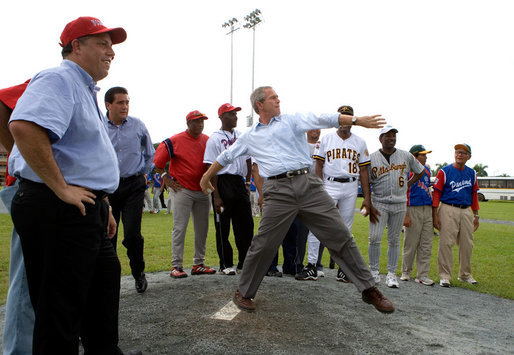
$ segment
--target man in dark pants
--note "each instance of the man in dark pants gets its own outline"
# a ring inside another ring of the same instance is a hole
[[[141,222],[146,184],[145,174],[151,173],[152,161],[155,151],[148,132],[143,122],[137,118],[128,115],[129,111],[129,100],[128,91],[122,87],[113,87],[105,93],[105,102],[107,113],[105,123],[109,137],[113,145],[117,155],[120,172],[120,179],[118,188],[114,193],[109,195],[109,201],[112,207],[112,212],[118,227],[121,215],[124,228],[124,237],[123,244],[127,249],[127,254],[134,279],[137,292],[142,293],[147,289],[147,281],[144,273],[145,265],[143,254],[144,246],[144,240],[141,234]],[[118,228],[115,235],[111,240],[116,251]]]
[[[126,32],[121,28],[108,29],[97,18],[81,17],[67,24],[60,37],[64,61],[61,66],[42,71],[35,76],[18,102],[10,121],[10,129],[16,142],[9,160],[9,166],[14,176],[20,179],[19,188],[12,202],[12,214],[14,225],[21,238],[31,301],[35,312],[33,354],[77,354],[80,336],[86,354],[121,354],[118,344],[118,315],[121,266],[108,236],[114,235],[116,225],[106,200],[107,193],[115,192],[119,182],[119,173],[115,153],[104,126],[96,99],[96,82],[106,77],[115,54],[111,46],[126,40]]]
[[[258,234],[252,241],[233,301],[240,308],[247,311],[255,310],[253,299],[286,232],[297,215],[328,249],[336,262],[344,268],[349,278],[361,293],[363,301],[374,305],[378,311],[389,313],[394,311],[394,306],[376,287],[372,276],[351,234],[348,230],[334,205],[333,201],[323,188],[321,179],[309,173],[309,167],[312,163],[305,138],[305,132],[310,129],[336,127],[340,125],[356,124],[371,128],[380,128],[384,123],[384,119],[374,116],[355,117],[339,114],[326,115],[302,114],[289,115],[280,113],[280,101],[273,87],[258,87],[251,95],[252,106],[259,115],[259,120],[227,150],[223,151],[202,177],[200,184],[204,193],[211,193],[215,188],[209,183],[212,176],[239,156],[249,155],[257,161],[260,175],[267,178],[262,189],[264,199],[263,212]]]
[[[236,160],[212,178],[212,183],[217,187],[212,196],[212,200],[214,212],[214,221],[216,233],[216,244],[220,262],[219,272],[226,275],[235,275],[237,271],[233,262],[233,250],[229,242],[230,222],[232,221],[235,242],[238,250],[238,258],[237,269],[242,270],[247,251],[251,243],[254,226],[249,195],[251,172],[251,158],[242,156]],[[210,166],[221,152],[236,142],[241,133],[236,129],[237,123],[237,112],[242,109],[227,103],[219,106],[218,113],[222,126],[210,136],[207,142],[203,162]]]

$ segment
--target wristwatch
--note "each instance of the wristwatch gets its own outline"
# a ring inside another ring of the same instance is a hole
[[[357,116],[353,116],[352,119],[352,125],[356,125],[357,121]]]

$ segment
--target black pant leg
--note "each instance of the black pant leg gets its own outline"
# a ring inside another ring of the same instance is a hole
[[[79,334],[84,327],[83,321],[86,313],[92,319],[106,327],[117,330],[117,319],[118,307],[110,301],[120,296],[112,292],[112,285],[94,277],[95,269],[99,267],[101,273],[117,273],[117,286],[119,289],[119,262],[112,270],[105,266],[98,266],[99,256],[103,239],[106,233],[107,205],[98,197],[94,205],[86,204],[86,216],[82,216],[77,207],[63,203],[46,185],[22,181],[18,192],[13,201],[13,221],[21,239],[29,286],[29,291],[36,315],[33,343],[33,354],[77,354]],[[88,298],[94,288],[105,289],[109,297],[102,303],[103,309],[88,306]],[[115,348],[118,340],[108,332],[102,338],[103,344],[112,343]],[[109,309],[109,314],[116,314],[115,318],[105,319],[104,309]],[[108,242],[113,259],[117,260],[110,242]]]
[[[223,213],[219,214],[218,215],[215,211],[213,215],[215,228],[216,242],[216,246],[219,258],[219,262],[220,270],[233,266],[233,250],[230,244],[229,240],[231,215],[231,209],[229,204],[224,209]],[[212,203],[214,206],[214,196],[212,196]]]
[[[146,184],[143,174],[130,179],[123,187],[124,203],[122,209],[122,220],[124,232],[124,239],[122,243],[127,249],[127,254],[133,276],[137,278],[145,271],[144,250],[144,238],[141,233],[141,229],[142,211],[144,203],[144,195]]]

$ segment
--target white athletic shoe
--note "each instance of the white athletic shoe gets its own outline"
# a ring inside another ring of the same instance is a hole
[[[317,270],[317,273],[318,277],[324,277],[325,275],[323,271],[321,270]]]
[[[406,273],[402,273],[401,277],[400,278],[401,281],[409,281],[410,279],[410,274]]]
[[[427,286],[432,286],[434,285],[434,281],[429,278],[425,276],[424,277],[418,278],[415,279],[415,282],[420,283]]]
[[[463,282],[467,282],[467,283],[475,285],[475,284],[479,284],[478,283],[474,278],[470,276],[471,277],[465,278],[460,278],[459,276],[458,280]]]
[[[447,279],[440,279],[440,286],[443,287],[449,288],[450,286],[450,281]]]
[[[380,275],[378,270],[376,271],[372,270],[371,273],[374,279],[375,283],[380,283],[381,280]]]
[[[386,286],[390,287],[391,288],[399,288],[399,284],[396,275],[393,273],[388,273],[386,277]]]
[[[233,267],[229,267],[224,269],[223,268],[222,273],[225,275],[236,275],[236,269]]]

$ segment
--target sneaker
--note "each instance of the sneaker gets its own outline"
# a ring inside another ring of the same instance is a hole
[[[420,283],[427,286],[432,286],[434,285],[434,281],[429,278],[425,276],[424,277],[418,278],[415,279],[415,282]]]
[[[352,281],[348,279],[348,278],[344,272],[339,267],[338,272],[336,278],[336,280],[344,283],[352,283]]]
[[[401,277],[400,278],[401,281],[409,281],[410,279],[410,274],[406,273],[402,273]]]
[[[318,278],[318,272],[314,264],[308,263],[306,267],[304,267],[302,271],[299,273],[295,275],[295,279],[298,280],[309,280],[316,281]]]
[[[174,278],[183,278],[187,277],[187,275],[184,271],[182,267],[173,267],[170,272],[170,276]]]
[[[237,268],[236,271],[237,274],[241,274],[242,272],[242,268]]]
[[[228,268],[220,269],[219,272],[220,274],[229,275],[236,275],[236,270],[233,266]]]
[[[203,264],[198,264],[200,265],[194,265],[192,268],[191,275],[211,274],[215,274],[216,272],[216,270],[212,268],[208,267]]]
[[[386,277],[386,286],[390,287],[391,288],[399,288],[399,284],[396,275],[393,273],[388,273]]]
[[[269,270],[266,275],[266,276],[275,277],[281,277],[283,276],[282,272],[281,272],[277,270]]]
[[[323,271],[324,270],[317,270],[317,273],[318,277],[325,277],[325,275]]]
[[[375,283],[380,283],[381,280],[380,275],[378,270],[376,271],[372,270],[371,273],[374,279]]]
[[[445,287],[449,288],[450,287],[450,283],[448,279],[440,279],[440,285],[441,287]]]
[[[459,276],[458,280],[464,282],[475,285],[479,283],[471,276],[467,278],[460,278]]]

